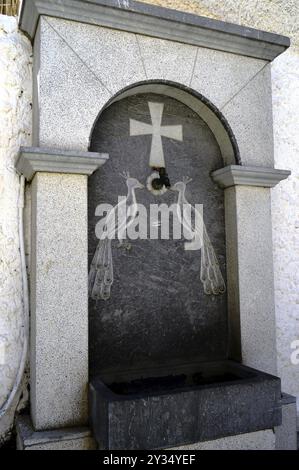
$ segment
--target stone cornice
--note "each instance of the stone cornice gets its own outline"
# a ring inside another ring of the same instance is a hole
[[[128,0],[23,0],[19,22],[20,28],[33,39],[35,35],[39,17],[43,15],[108,27],[115,29],[122,30],[209,48],[220,50],[271,61],[289,47],[291,41],[287,37],[229,23],[195,15]]]
[[[19,173],[24,175],[28,181],[31,181],[36,172],[66,173],[73,174],[79,174],[90,175],[107,161],[109,157],[108,154],[103,154],[92,152],[84,152],[70,151],[33,147],[21,147],[16,164],[16,169]]]
[[[290,171],[270,168],[250,166],[230,165],[213,172],[211,176],[214,182],[218,184],[219,187],[223,188],[227,188],[232,186],[241,185],[264,187],[272,188],[281,181],[287,178],[291,173]]]

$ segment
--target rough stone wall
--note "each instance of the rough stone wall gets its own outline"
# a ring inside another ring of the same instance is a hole
[[[272,210],[274,253],[275,293],[277,336],[277,358],[278,372],[282,380],[282,386],[285,391],[298,397],[297,404],[299,415],[299,364],[292,364],[291,360],[292,348],[292,343],[299,340],[299,201],[299,132],[298,128],[299,116],[299,4],[298,0],[147,0],[140,0],[145,2],[198,14],[222,20],[286,35],[291,38],[291,46],[289,50],[277,58],[272,64],[272,76],[275,164],[277,168],[288,169],[292,171],[292,176],[272,190]]]
[[[6,400],[13,386],[20,361],[22,346],[21,334],[22,318],[22,283],[20,265],[18,226],[18,210],[19,178],[14,171],[14,163],[20,145],[29,145],[31,141],[31,70],[32,54],[31,45],[28,39],[18,31],[16,18],[0,15],[0,409]],[[0,419],[0,441],[7,437],[12,425],[13,412]]]

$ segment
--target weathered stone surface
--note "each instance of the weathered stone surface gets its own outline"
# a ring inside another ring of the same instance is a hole
[[[122,372],[128,369],[153,367],[159,364],[167,367],[170,362],[174,364],[201,360],[205,361],[226,358],[227,335],[226,295],[209,296],[204,293],[200,277],[201,251],[184,251],[183,240],[138,240],[131,240],[131,251],[117,248],[118,242],[112,241],[114,276],[111,298],[106,301],[90,301],[90,372],[92,376],[112,370]],[[101,116],[94,130],[91,145],[92,151],[109,152],[110,158],[106,164],[89,178],[89,256],[91,261],[98,242],[95,233],[96,224],[100,219],[94,214],[99,203],[117,204],[119,196],[127,195],[127,188],[119,173],[126,170],[144,184],[152,171],[148,166],[152,135],[129,137],[129,118],[150,123],[148,101],[165,103],[162,125],[183,124],[183,142],[162,138],[167,171],[172,184],[186,176],[192,176],[193,180],[188,184],[187,197],[191,204],[202,203],[205,222],[209,236],[216,252],[222,272],[225,277],[225,247],[223,193],[211,180],[209,171],[223,166],[218,146],[211,132],[202,120],[191,110],[176,100],[161,95],[145,94],[127,98],[112,105]],[[177,201],[177,195],[170,191],[162,196],[155,196],[146,189],[136,191],[137,201],[149,209],[150,204],[171,204]]]
[[[89,429],[84,427],[78,428],[63,428],[55,430],[43,431],[34,431],[30,418],[26,415],[18,416],[17,423],[17,450],[92,450],[96,448],[96,444]]]
[[[38,32],[35,41],[34,67],[39,76],[36,81],[35,92],[36,97],[35,104],[36,110],[34,120],[36,128],[34,135],[35,139],[33,143],[36,146],[73,150],[87,151],[89,136],[95,119],[98,113],[110,98],[111,94],[103,85],[96,75],[91,72],[84,62],[75,52],[70,44],[66,43],[62,36],[57,33],[46,19],[42,19],[39,24]],[[59,54],[53,54],[53,51],[59,51]]]
[[[228,436],[224,438],[218,439],[212,441],[200,442],[196,443],[169,449],[167,450],[172,450],[172,449],[180,451],[191,450],[261,450],[275,450],[275,435],[272,429],[268,429],[270,430],[266,430],[249,433],[242,434],[234,436]]]
[[[274,63],[271,71],[272,75],[273,108],[274,120],[275,166],[289,169],[292,173],[289,178],[271,191],[271,210],[273,225],[273,245],[275,296],[275,303],[278,373],[282,380],[283,390],[297,397],[298,430],[299,428],[299,330],[298,326],[299,312],[299,301],[298,297],[299,275],[298,222],[299,180],[299,160],[298,156],[299,140],[296,124],[299,120],[299,108],[297,104],[299,100],[299,56],[297,51],[294,47]],[[298,15],[291,15],[291,9],[289,13],[289,22],[280,26],[285,28],[298,21]],[[294,32],[293,47],[299,38],[299,32],[295,27]],[[289,7],[293,4],[288,1]]]
[[[31,277],[31,335],[30,362],[31,384],[31,415],[35,429],[40,430],[87,424],[88,344],[87,260],[87,176],[49,173],[36,173],[32,183],[32,216]]]
[[[274,167],[273,146],[272,101],[271,90],[271,66],[267,65],[249,81],[240,88],[237,94],[230,99],[221,109],[232,128],[239,146],[242,164],[250,166],[261,166]]]
[[[220,109],[221,109],[245,86],[260,72],[267,62],[260,60],[246,57],[241,55],[237,55],[211,49],[199,48],[195,63],[191,82],[190,86],[195,89],[200,89],[202,94],[206,97]]]
[[[140,49],[140,41],[139,36],[123,31],[119,31],[76,22],[65,21],[47,17],[46,21],[54,33],[62,38],[65,43],[70,45],[74,53],[98,79],[103,88],[105,89],[112,95],[128,85],[128,83],[139,82],[146,79],[147,75],[144,68],[144,60],[143,55]],[[188,50],[188,46],[181,46]],[[122,65],[120,74],[120,64],[124,64]]]
[[[161,379],[149,388],[148,381],[129,382],[125,384],[111,384],[107,386],[99,379],[93,380],[90,386],[90,405],[92,426],[95,438],[101,448],[116,449],[150,449],[171,447],[233,435],[272,428],[281,423],[280,379],[228,361],[220,364],[200,364],[178,369],[176,379],[174,376]],[[182,374],[189,378],[187,382],[180,385],[176,382],[169,386],[170,380],[181,380]],[[195,380],[194,372],[199,381],[196,385],[191,385],[191,376]]]
[[[146,78],[149,79],[168,80],[189,85],[193,75],[193,70],[197,55],[198,48],[188,45],[155,38],[151,38],[146,36],[136,35],[140,48],[140,54],[143,61]]]
[[[286,394],[282,394],[282,424],[275,428],[276,450],[297,450],[297,416],[296,397]]]
[[[247,57],[207,49],[126,32],[122,34],[118,31],[88,24],[83,25],[57,18],[47,18],[42,15],[35,40],[35,118],[35,134],[34,145],[86,151],[89,145],[91,131],[98,114],[112,97],[126,87],[134,86],[141,81],[155,78],[160,81],[167,80],[183,87],[189,87],[204,96],[209,89],[208,97],[223,113],[238,140],[242,163],[249,165],[273,166],[273,148],[271,102],[271,83],[270,70],[263,61]],[[210,78],[216,76],[215,68],[220,70],[217,74],[218,80]],[[59,49],[59,56],[50,52]],[[94,44],[91,49],[87,44]],[[231,159],[228,163],[234,163]]]
[[[228,298],[229,324],[234,326],[231,330],[231,357],[240,358],[247,365],[275,375],[277,369],[276,358],[276,346],[273,273],[271,214],[270,188],[243,186],[236,186],[225,189],[225,207],[226,229],[228,244]]]

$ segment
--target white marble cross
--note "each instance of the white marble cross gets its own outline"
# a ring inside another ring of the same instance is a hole
[[[147,135],[152,134],[152,139],[149,165],[153,168],[165,168],[165,163],[161,136],[181,141],[183,140],[182,127],[181,125],[161,126],[164,104],[162,103],[158,103],[148,102],[152,124],[149,124],[134,120],[135,119],[130,119],[130,136]]]

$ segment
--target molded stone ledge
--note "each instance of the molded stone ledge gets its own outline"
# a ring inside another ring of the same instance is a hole
[[[289,47],[291,41],[287,37],[200,16],[128,0],[23,0],[19,23],[21,29],[33,39],[35,34],[40,15],[44,15],[127,31],[204,47],[220,50],[271,61]]]
[[[71,174],[77,174],[90,175],[106,162],[109,158],[108,154],[104,154],[93,152],[65,151],[64,150],[50,149],[34,147],[21,147],[16,164],[16,169],[19,173],[24,175],[28,181],[31,181],[36,172],[64,173]]]
[[[240,185],[264,187],[270,188],[276,186],[281,181],[287,178],[291,173],[290,171],[270,168],[250,166],[230,165],[213,172],[211,176],[214,182],[218,184],[219,187],[226,188],[233,186]]]

